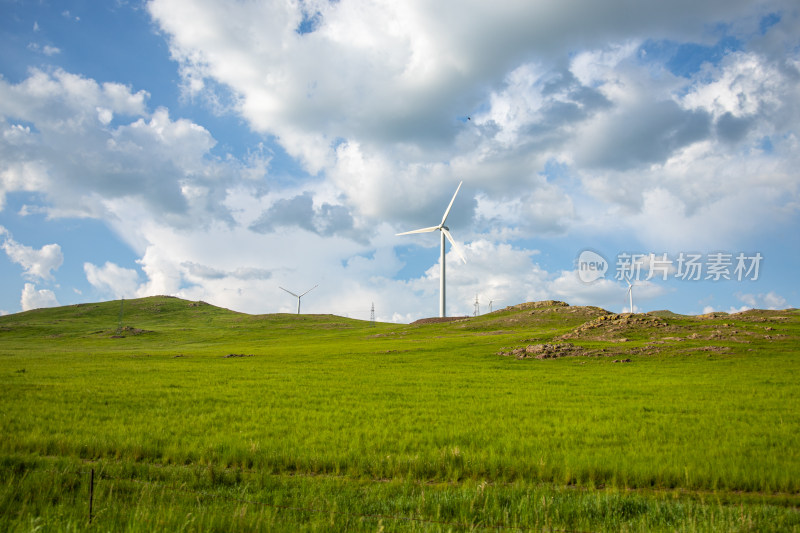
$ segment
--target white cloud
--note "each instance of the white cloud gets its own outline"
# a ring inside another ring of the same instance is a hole
[[[709,81],[698,83],[682,98],[683,105],[690,109],[700,109],[710,111],[716,118],[728,113],[736,117],[741,117],[764,112],[768,113],[782,107],[781,98],[787,89],[782,85],[786,82],[779,65],[769,63],[756,53],[736,52],[725,57],[722,64],[718,67],[707,66],[700,75]]]
[[[103,125],[108,126],[113,119],[113,111],[109,109],[101,107],[97,107],[98,117],[99,122]]]
[[[567,5],[558,2],[470,4],[365,2],[266,3],[231,6],[222,3],[155,0],[147,4],[152,16],[169,37],[172,54],[180,62],[187,85],[203,92],[231,91],[231,104],[256,130],[274,134],[289,153],[301,159],[311,173],[329,172],[358,213],[374,217],[378,206],[396,203],[398,192],[407,204],[414,201],[418,187],[397,187],[397,182],[416,184],[415,169],[434,183],[457,180],[452,171],[490,190],[499,187],[488,181],[525,186],[554,154],[587,165],[636,168],[637,174],[709,133],[709,120],[702,109],[678,106],[678,95],[693,88],[665,71],[639,65],[636,46],[646,38],[668,38],[706,42],[715,38],[706,28],[781,10],[785,3],[716,2],[631,5],[625,2],[580,2]],[[301,35],[296,29],[311,16],[314,30]],[[456,120],[469,114],[476,115],[465,125]],[[563,66],[569,54],[574,54],[569,66]]]
[[[738,292],[734,294],[735,298],[745,305],[738,306],[732,305],[725,311],[730,314],[743,312],[754,309],[782,310],[790,307],[786,299],[773,291],[755,294],[751,293],[742,293]],[[710,313],[719,310],[715,307],[707,304],[703,309],[703,314]]]
[[[740,310],[755,309],[769,309],[771,310],[784,309],[788,307],[786,299],[773,291],[758,294],[742,293],[735,294],[736,298],[745,304]]]
[[[621,205],[625,215],[648,214],[647,198],[663,190],[677,198],[676,226],[699,225],[695,211],[707,202],[721,202],[713,216],[725,219],[708,227],[728,236],[739,229],[726,224],[732,197],[764,186],[762,171],[757,179],[742,171],[741,161],[752,156],[754,138],[733,152],[727,142],[710,142],[717,131],[736,136],[742,127],[723,117],[710,97],[724,84],[732,97],[768,87],[770,92],[758,102],[796,102],[791,63],[780,65],[755,51],[734,54],[689,81],[640,60],[639,45],[645,37],[714,40],[704,26],[780,10],[784,3],[716,2],[675,6],[582,3],[570,7],[555,3],[441,6],[381,2],[224,5],[220,3],[155,0],[148,4],[151,15],[166,33],[187,82],[202,93],[230,91],[228,102],[256,129],[270,134],[342,195],[335,204],[340,220],[411,222],[447,197],[449,188],[462,177],[487,206],[508,204],[502,215],[478,220],[489,225],[478,230],[497,232],[504,226],[520,226],[524,233],[566,234],[585,223],[575,208],[583,195],[593,195],[607,210]],[[67,174],[62,196],[72,212],[107,218],[107,198],[139,196],[152,211],[178,225],[190,215],[229,218],[223,199],[247,171],[243,164],[224,165],[208,156],[215,139],[198,125],[171,117],[163,108],[151,114],[144,107],[148,95],[117,84],[101,85],[60,71],[49,76],[39,71],[23,84],[5,87],[22,110],[32,107],[23,97],[30,93],[60,112],[59,123],[79,124],[106,148],[88,150],[92,157]],[[775,141],[781,158],[767,154],[753,168],[775,167],[767,201],[797,190],[790,177],[795,160],[790,136]],[[62,166],[67,153],[88,151],[65,142],[52,164],[36,171],[23,167],[42,160],[37,151],[6,166],[6,190],[22,190],[25,174],[46,183],[49,166]],[[41,131],[57,129],[40,114],[28,111],[23,118]],[[578,183],[546,177],[547,165],[555,161]],[[295,29],[311,16],[315,22],[310,33],[300,35]],[[721,174],[737,186],[720,187]],[[678,238],[671,223],[660,230]],[[37,190],[54,190],[53,182],[36,186]],[[730,169],[730,176],[718,172],[721,163]],[[119,101],[137,102],[125,111]],[[628,225],[645,230],[638,219]],[[90,189],[95,195],[73,193]]]
[[[30,283],[25,283],[20,300],[22,311],[26,311],[34,309],[53,307],[59,306],[59,304],[55,295],[51,290],[45,289],[37,290],[34,284]]]
[[[84,272],[89,283],[104,294],[118,298],[131,297],[136,295],[138,287],[139,278],[138,274],[135,270],[123,268],[111,262],[106,262],[101,268],[89,262],[84,263]]]
[[[769,292],[762,297],[764,302],[768,309],[785,309],[787,305],[787,300],[781,296],[776,294],[773,292]]]
[[[58,270],[63,263],[63,255],[59,244],[48,244],[37,250],[19,243],[15,241],[4,227],[0,226],[0,237],[4,237],[2,247],[11,261],[20,265],[24,270],[23,274],[27,279],[53,280],[53,271]]]
[[[549,182],[541,175],[533,179],[530,191],[516,191],[507,198],[493,197],[485,193],[477,194],[477,208],[478,222],[500,232],[505,228],[518,228],[517,235],[533,234],[538,236],[564,234],[574,223],[576,214],[572,198],[557,186]]]
[[[600,279],[590,283],[586,283],[580,280],[577,271],[564,270],[549,285],[550,292],[557,299],[564,300],[573,305],[591,305],[601,307],[611,311],[630,312],[628,285],[624,282],[618,282],[611,279]],[[643,300],[649,302],[667,294],[668,290],[654,281],[634,281],[633,290],[634,309],[637,313],[644,308],[641,304]]]
[[[114,83],[104,84],[59,70],[49,74],[34,69],[28,78],[15,85],[0,79],[0,203],[7,193],[19,191],[39,191],[47,198],[46,210],[50,216],[85,216],[110,219],[117,215],[108,212],[114,199],[138,200],[152,215],[176,225],[197,224],[198,220],[229,219],[230,215],[223,205],[227,187],[246,167],[235,160],[219,160],[209,153],[216,142],[206,129],[186,119],[172,119],[166,109],[160,108],[151,113],[146,108],[147,93]]]
[[[47,56],[53,56],[61,53],[61,50],[59,48],[49,45],[41,45],[33,42],[28,44],[28,49],[36,52],[40,52]],[[36,31],[36,28],[33,29]]]
[[[548,282],[549,274],[534,261],[536,251],[516,248],[509,244],[496,244],[487,240],[479,239],[466,244],[463,249],[468,263],[463,263],[449,247],[446,259],[447,300],[448,314],[471,315],[476,294],[488,305],[489,298],[503,301],[505,305],[548,298]],[[424,298],[430,316],[436,316],[438,312],[439,290],[439,266],[437,261],[420,278],[409,280],[409,288]]]

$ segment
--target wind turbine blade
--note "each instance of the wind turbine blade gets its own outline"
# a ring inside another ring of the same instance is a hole
[[[441,224],[442,226],[444,225],[447,218],[457,195],[463,182],[464,181],[461,181],[458,186],[452,198],[450,203],[447,208],[444,214]]]
[[[300,297],[301,297],[307,294],[313,290],[318,287],[318,284],[316,285],[307,291],[300,295]]]
[[[298,297],[298,295],[284,288],[279,286],[279,288],[290,294],[295,297]]]
[[[432,227],[424,228],[406,232],[396,234],[396,236],[412,234],[430,232],[434,231],[440,228],[438,227],[440,226],[436,226]]]
[[[448,230],[442,227],[441,230],[450,242],[453,248],[461,259],[466,265],[466,260],[464,256]]]

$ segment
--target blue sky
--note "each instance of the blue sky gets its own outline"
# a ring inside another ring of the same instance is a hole
[[[683,313],[800,306],[798,231],[800,227],[800,8],[792,1],[622,2],[484,2],[278,1],[242,3],[176,0],[97,2],[0,1],[0,310],[9,313],[42,307],[165,293],[252,313],[291,312],[297,303],[278,286],[300,293],[319,284],[303,301],[303,311],[368,319],[372,302],[379,320],[403,322],[438,314],[439,242],[437,234],[395,236],[399,232],[437,224],[459,182],[464,181],[447,223],[466,257],[464,265],[447,245],[448,315],[472,314],[476,293],[482,309],[547,298],[623,311],[628,307],[627,283],[616,274],[628,256],[640,257],[633,292],[636,311],[667,309]],[[605,275],[588,283],[578,258],[589,249],[608,263]],[[703,270],[696,280],[680,268],[691,255]],[[737,257],[752,269],[737,272]]]

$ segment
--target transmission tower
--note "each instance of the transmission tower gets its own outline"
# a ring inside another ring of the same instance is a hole
[[[375,324],[375,311],[374,302],[372,302],[370,314],[370,318],[371,326],[374,326]]]
[[[472,315],[476,317],[480,314],[479,309],[479,302],[477,293],[475,298],[474,305],[474,315]]]

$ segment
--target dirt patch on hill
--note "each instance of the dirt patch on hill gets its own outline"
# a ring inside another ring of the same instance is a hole
[[[797,309],[773,310],[765,310],[753,309],[732,314],[729,317],[754,322],[776,322],[781,323],[784,321],[791,320],[789,314],[796,313]]]
[[[562,335],[561,339],[571,339],[578,338],[596,340],[614,340],[632,331],[650,328],[658,328],[664,331],[670,331],[670,326],[660,318],[653,315],[624,313],[626,314],[606,314],[577,327],[569,333]]]
[[[714,319],[725,318],[729,316],[727,312],[710,312],[702,315],[698,315],[694,318],[701,320],[710,320]]]
[[[527,302],[507,307],[502,310],[504,311],[538,309],[548,307],[570,307],[566,302],[553,300],[545,300],[543,301],[531,302]]]
[[[147,333],[151,333],[153,331],[136,328],[130,326],[126,326],[122,328],[115,331],[110,337],[115,339],[128,337],[129,336],[136,336]]]
[[[500,348],[499,355],[524,359],[546,359],[575,356],[602,356],[624,360],[631,356],[654,356],[658,355],[687,356],[700,354],[725,357],[742,349],[736,346],[775,341],[784,342],[788,339],[800,338],[792,328],[797,319],[797,312],[792,310],[774,311],[755,310],[732,314],[718,313],[695,317],[670,314],[666,311],[655,314],[609,313],[599,308],[562,306],[553,301],[522,304],[526,310],[491,322],[498,329],[513,324],[520,328],[530,326],[537,333],[534,337],[517,341],[522,345]],[[576,340],[578,344],[593,343],[590,348],[573,345]],[[565,328],[556,333],[555,329],[559,326]],[[577,323],[583,317],[589,319]]]
[[[501,350],[497,355],[513,357],[517,359],[552,359],[564,357],[587,356],[600,355],[600,352],[586,349],[569,343],[557,343],[553,344],[547,343],[542,344],[536,344],[510,349]]]
[[[568,318],[578,318],[591,319],[610,314],[608,311],[598,307],[590,306],[567,306],[565,307],[557,307],[535,308],[530,311],[528,315],[534,316],[556,313],[554,314]]]
[[[490,328],[497,330],[517,329],[548,330],[554,331],[560,329],[561,333],[600,316],[610,313],[598,307],[586,306],[569,306],[563,302],[552,300],[539,302],[529,302],[505,308],[487,315],[483,315],[476,320],[467,322],[463,327]]]

